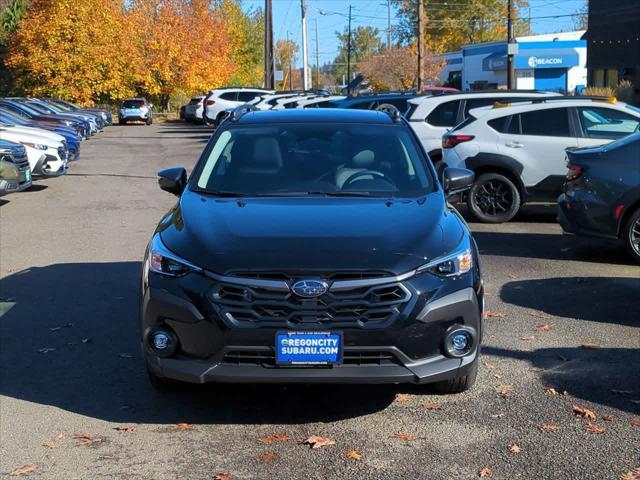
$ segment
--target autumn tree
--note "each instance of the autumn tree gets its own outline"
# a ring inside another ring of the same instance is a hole
[[[218,0],[216,4],[221,11],[228,26],[228,37],[231,49],[230,60],[233,67],[233,72],[229,80],[229,84],[236,85],[258,86],[262,84],[264,76],[264,15],[261,9],[247,11],[243,10],[240,0]]]
[[[290,77],[292,74],[292,65],[295,63],[297,54],[299,48],[297,44],[290,40],[284,40],[282,39],[277,41],[274,49],[275,51],[276,69],[282,70],[284,73],[284,78],[282,83],[283,89],[286,89],[288,85],[292,84]]]
[[[351,31],[351,58],[352,72],[356,71],[356,65],[363,59],[369,57],[382,51],[384,47],[379,35],[379,29],[369,26],[359,26]],[[334,61],[333,73],[338,81],[342,80],[341,76],[347,74],[348,50],[349,36],[347,28],[342,33],[336,32],[339,42],[338,53]]]
[[[448,3],[441,0],[425,0],[425,39],[428,50],[437,53],[442,53],[459,49],[462,45],[500,40],[506,40],[507,0],[458,0]],[[398,7],[397,17],[399,21],[397,32],[398,40],[404,44],[410,44],[415,42],[417,27],[417,11],[416,2],[412,0],[393,0]],[[516,33],[523,33],[528,31],[528,25],[522,21],[516,21]],[[526,0],[513,0],[517,10],[528,5]]]
[[[124,46],[127,40],[122,31],[123,6],[121,0],[32,0],[31,5],[18,25],[18,29],[10,38],[8,51],[4,63],[11,69],[16,88],[20,91],[34,95],[48,95],[74,99],[82,103],[88,103],[96,99],[120,98],[134,93],[128,81],[129,65]]]
[[[358,65],[358,70],[365,75],[371,86],[376,90],[406,90],[417,86],[417,55],[414,48],[406,47],[394,47],[373,55],[361,61]],[[424,65],[425,79],[427,83],[435,83],[439,80],[438,76],[444,66],[444,62],[427,55]]]
[[[171,95],[178,91],[202,91],[225,84],[236,69],[230,59],[231,45],[227,36],[227,25],[223,19],[221,9],[210,9],[208,0],[133,0],[126,16],[128,28],[133,40],[131,51],[136,90],[157,98],[163,107],[167,107]]]

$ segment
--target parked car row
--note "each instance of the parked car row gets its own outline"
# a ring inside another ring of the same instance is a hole
[[[80,144],[112,123],[112,116],[108,111],[99,109],[86,109],[60,99],[46,98],[5,97],[0,99],[0,195],[21,191],[31,187],[33,176],[52,177],[66,174],[69,161],[77,160],[80,156]]]

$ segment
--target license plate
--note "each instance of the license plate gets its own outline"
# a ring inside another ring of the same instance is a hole
[[[276,348],[276,363],[279,365],[324,365],[337,364],[342,362],[343,354],[343,337],[341,332],[280,332],[276,334],[275,344]]]
[[[31,178],[31,174],[30,170],[25,170],[24,175],[24,180],[25,182],[29,182]]]

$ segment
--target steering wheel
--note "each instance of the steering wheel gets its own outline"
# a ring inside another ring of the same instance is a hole
[[[345,181],[342,186],[342,190],[345,190],[350,184],[354,182],[361,177],[368,176],[374,177],[379,179],[389,184],[395,188],[395,185],[387,176],[380,172],[371,170],[364,170],[362,171],[356,172],[348,177]]]

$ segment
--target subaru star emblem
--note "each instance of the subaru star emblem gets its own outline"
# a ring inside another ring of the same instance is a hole
[[[320,296],[324,294],[328,289],[328,283],[318,280],[301,280],[294,283],[292,287],[292,290],[297,296],[305,298],[311,298]]]

